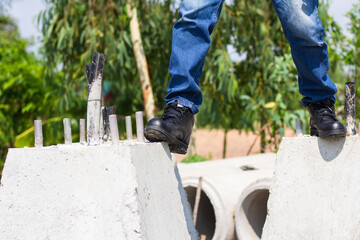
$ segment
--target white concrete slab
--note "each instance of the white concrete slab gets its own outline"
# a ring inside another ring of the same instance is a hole
[[[41,148],[10,149],[5,165],[0,187],[0,239],[13,240],[37,240],[41,239],[62,240],[92,239],[97,240],[123,239],[178,240],[197,239],[197,235],[192,223],[191,214],[175,163],[171,156],[167,146],[159,143],[140,143],[128,140],[117,145],[104,145],[91,147],[79,145],[73,146],[57,146]]]
[[[268,205],[269,210],[262,238],[264,240],[280,240],[284,239],[299,240],[317,240],[321,239],[332,240],[360,240],[360,136],[324,139],[313,137],[284,138],[279,149]]]

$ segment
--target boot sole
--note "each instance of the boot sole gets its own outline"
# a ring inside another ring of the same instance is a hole
[[[171,153],[176,153],[185,155],[187,152],[188,145],[182,142],[181,141],[158,128],[154,127],[150,128],[145,129],[145,133],[144,134],[147,140],[151,142],[167,142]]]
[[[323,138],[336,137],[346,137],[347,133],[342,132],[344,131],[338,130],[334,130],[326,132],[317,132],[319,131],[315,128],[311,128],[310,132],[310,136],[315,136]]]

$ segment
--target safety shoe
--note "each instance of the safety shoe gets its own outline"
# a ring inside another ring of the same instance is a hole
[[[192,111],[188,108],[184,106],[180,105],[175,100],[175,102],[168,104],[163,113],[161,119],[155,118],[151,119],[147,124],[145,128],[145,137],[151,142],[167,142],[169,146],[171,152],[181,154],[186,154],[192,130],[194,123],[194,117]]]
[[[328,98],[328,99],[307,104],[307,107],[310,114],[310,136],[317,136],[325,138],[328,137],[342,137],[346,136],[347,132],[345,127],[336,117],[334,105],[334,101]]]

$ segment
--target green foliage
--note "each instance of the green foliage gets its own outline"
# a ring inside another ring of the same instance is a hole
[[[142,95],[130,38],[129,19],[126,12],[125,1],[120,0],[112,1],[62,0],[64,1],[47,0],[48,8],[39,14],[39,20],[44,38],[44,44],[43,53],[45,58],[47,82],[53,81],[53,74],[60,68],[65,72],[59,85],[57,105],[60,111],[70,113],[85,112],[87,95],[84,65],[90,63],[93,52],[98,51],[107,54],[104,74],[105,90],[106,94],[105,99],[107,105],[116,105],[118,114],[128,115],[135,111],[143,109]],[[145,52],[147,58],[154,91],[157,103],[163,106],[164,102],[163,98],[165,94],[168,81],[167,67],[169,61],[171,45],[171,29],[175,20],[174,13],[171,9],[171,1],[138,1],[138,15]]]
[[[354,4],[352,9],[348,12],[346,16],[350,19],[350,24],[348,29],[351,35],[351,36],[346,39],[345,45],[343,49],[342,56],[346,64],[351,67],[349,73],[349,77],[354,79],[356,81],[358,80],[360,72],[360,54],[359,50],[360,46],[360,0],[358,4]]]
[[[0,171],[8,148],[14,146],[15,136],[31,126],[32,120],[39,117],[41,118],[41,114],[44,110],[44,106],[38,103],[43,103],[44,87],[41,78],[42,68],[36,60],[35,56],[26,52],[26,48],[28,44],[26,40],[20,38],[17,28],[13,20],[9,17],[4,15],[0,15],[0,105],[0,160],[1,158]]]
[[[191,155],[187,157],[183,160],[180,162],[184,163],[188,163],[203,162],[209,160],[199,155],[195,154],[193,155]]]
[[[348,30],[351,36],[350,36],[345,39],[341,49],[340,55],[344,62],[346,66],[347,72],[347,76],[343,82],[347,81],[350,82],[356,82],[356,96],[360,96],[360,87],[358,82],[360,75],[360,51],[359,53],[360,45],[360,0],[358,3],[353,5],[352,9],[346,14],[350,21],[349,25]],[[355,97],[356,105],[356,118],[360,120],[360,99]],[[341,92],[344,93],[344,85],[341,85]],[[344,99],[339,99],[342,101],[338,101],[344,105]]]
[[[33,120],[38,119],[43,119],[43,132],[45,145],[55,144],[63,140],[62,131],[62,117],[59,117],[57,109],[54,105],[57,99],[56,93],[60,75],[54,75],[53,81],[47,84],[43,81],[44,75],[43,76],[44,69],[40,61],[37,60],[34,54],[28,53],[26,49],[29,44],[26,40],[20,37],[17,27],[13,20],[8,16],[4,15],[0,15],[0,72],[1,70],[0,80],[0,173],[3,166],[8,147],[15,147],[34,146]],[[73,123],[73,130],[77,131],[77,123]]]

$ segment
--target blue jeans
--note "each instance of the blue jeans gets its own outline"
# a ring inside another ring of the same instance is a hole
[[[199,80],[201,76],[205,57],[210,47],[210,35],[219,18],[224,0],[183,0],[179,10],[180,18],[176,23],[173,30],[172,50],[169,67],[169,72],[171,79],[165,101],[170,104],[176,100],[181,104],[190,108],[194,114],[197,113],[202,102],[202,93],[199,87]],[[318,15],[318,0],[271,0],[281,22],[285,36],[290,44],[293,59],[298,71],[299,92],[304,96],[302,103],[305,105],[310,102],[319,101],[328,98],[336,101],[335,95],[337,88],[330,78],[327,73],[329,66],[327,44],[323,41],[324,29]]]

